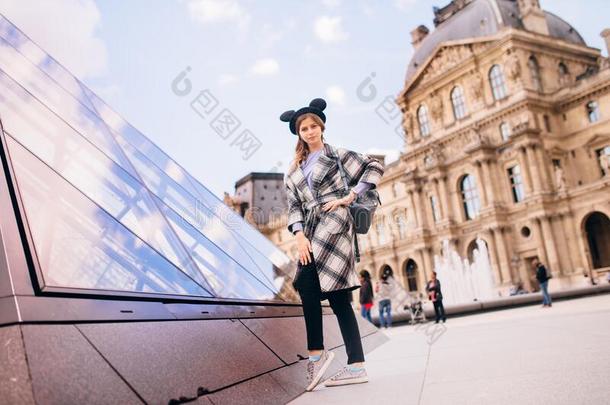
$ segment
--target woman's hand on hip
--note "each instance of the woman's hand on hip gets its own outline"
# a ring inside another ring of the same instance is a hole
[[[350,192],[348,195],[342,198],[327,202],[322,206],[322,210],[327,211],[332,211],[338,207],[339,206],[347,206],[352,203],[355,199],[356,198],[356,194],[354,192]]]
[[[296,234],[297,242],[297,248],[299,256],[299,260],[301,264],[305,265],[309,264],[311,260],[310,253],[312,249],[310,241],[306,237],[302,231]]]

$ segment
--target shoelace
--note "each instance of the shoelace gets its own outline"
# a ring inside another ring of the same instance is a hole
[[[307,375],[308,381],[314,380],[313,379],[313,377],[315,369],[315,362],[311,361],[308,361],[307,368]]]
[[[336,380],[343,376],[347,374],[351,374],[351,372],[348,367],[344,367],[343,369],[338,372],[338,373],[331,377],[332,380]]]

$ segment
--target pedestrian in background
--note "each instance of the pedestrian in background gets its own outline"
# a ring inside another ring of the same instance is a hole
[[[377,295],[379,311],[379,317],[380,327],[390,328],[392,323],[391,306],[391,293],[393,285],[393,279],[389,271],[384,271],[380,280],[376,284],[375,291]]]
[[[435,323],[437,323],[442,319],[443,323],[446,322],[445,310],[442,302],[443,298],[441,290],[441,286],[440,282],[437,278],[437,273],[433,271],[431,279],[426,286],[426,290],[428,293],[429,299],[433,302],[436,318]]]
[[[543,299],[543,303],[542,307],[551,307],[552,305],[551,298],[548,292],[548,281],[551,277],[546,268],[536,257],[532,263],[533,267],[536,272],[536,279],[538,280],[542,293]]]
[[[363,270],[359,273],[360,277],[360,282],[361,284],[359,301],[361,306],[361,315],[370,322],[372,323],[371,315],[370,312],[373,304],[374,297],[370,274],[367,270]]]

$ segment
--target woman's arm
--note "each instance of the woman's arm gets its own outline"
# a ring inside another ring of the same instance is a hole
[[[285,181],[286,191],[287,197],[288,211],[287,228],[291,233],[295,233],[298,228],[302,229],[302,225],[304,221],[304,215],[302,209],[302,204],[300,199],[291,181],[286,176]]]
[[[346,174],[348,185],[362,188],[366,186],[359,184],[361,183],[369,183],[369,189],[375,189],[384,173],[384,167],[380,162],[367,155],[358,153],[353,151],[342,148],[338,148],[337,150]],[[364,190],[354,190],[358,193]]]

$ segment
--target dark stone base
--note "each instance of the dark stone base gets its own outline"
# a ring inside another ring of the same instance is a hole
[[[5,366],[0,369],[0,397],[8,403],[39,404],[79,403],[96,404],[120,403],[125,404],[139,403],[162,404],[186,402],[210,404],[283,404],[302,394],[306,385],[305,368],[306,347],[303,317],[277,318],[174,321],[12,325],[0,328],[1,362]],[[325,314],[325,344],[338,355],[327,373],[335,372],[345,364],[345,352],[335,317]],[[367,354],[388,339],[369,323],[361,323],[361,333]]]

